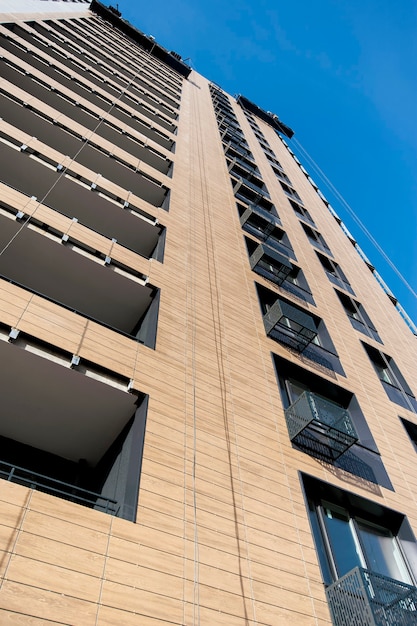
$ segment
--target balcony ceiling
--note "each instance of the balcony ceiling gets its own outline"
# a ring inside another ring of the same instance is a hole
[[[85,458],[92,466],[98,462],[133,414],[135,410],[136,396],[114,388],[6,342],[0,342],[0,383],[1,405],[0,435],[4,436],[73,461]]]

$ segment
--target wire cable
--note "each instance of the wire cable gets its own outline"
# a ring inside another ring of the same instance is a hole
[[[382,248],[348,203],[322,170],[297,139],[293,138],[292,141],[299,151],[308,162],[320,178],[338,200],[343,206],[365,235],[389,266],[399,278],[414,297],[417,299],[417,293],[398,269],[394,263]]]

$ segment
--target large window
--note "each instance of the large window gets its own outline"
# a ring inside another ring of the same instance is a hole
[[[400,418],[401,422],[402,423],[415,450],[417,453],[417,425],[409,421],[402,418]]]
[[[374,348],[362,342],[362,344],[390,400],[411,411],[417,412],[417,401],[414,395],[401,372],[395,362],[393,358]]]
[[[314,227],[315,227],[315,224],[313,219],[307,209],[295,202],[291,200],[290,199],[290,203],[293,209],[297,216]]]
[[[324,581],[327,586],[326,592],[334,626],[410,626],[417,623],[417,600],[416,577],[417,553],[415,537],[405,516],[371,501],[324,483],[309,476],[303,476],[303,482],[307,499],[311,525]]]
[[[281,285],[281,288],[304,301],[308,302],[315,305],[314,299],[307,281],[303,272],[300,268],[292,263],[292,269],[289,273],[284,281]]]
[[[410,536],[411,530],[404,516],[362,498],[336,488],[306,476],[304,480],[308,502],[310,518],[323,575],[326,584],[336,581],[357,566],[365,568],[373,572],[409,584],[415,584],[415,574],[410,566],[417,550],[414,544],[410,562],[406,556],[407,547],[404,539]]]
[[[263,287],[257,286],[260,305],[262,310],[265,329],[269,337],[303,355],[303,357],[339,374],[344,375],[344,371],[332,340],[324,322],[320,317],[300,306],[296,305],[282,297],[278,297],[275,293]],[[288,272],[280,284],[283,286],[289,274]]]

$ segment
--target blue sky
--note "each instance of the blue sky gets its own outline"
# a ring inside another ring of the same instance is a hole
[[[295,131],[295,137],[328,177],[394,264],[413,290],[417,292],[417,5],[416,0],[330,0],[287,2],[267,0],[213,0],[209,2],[178,0],[174,3],[162,0],[157,3],[139,3],[135,0],[118,0],[122,16],[147,34],[153,35],[160,44],[190,58],[192,67],[233,95],[241,93],[262,107],[275,113]],[[408,313],[417,324],[417,299],[368,240],[343,206],[338,203],[304,159],[300,159]]]

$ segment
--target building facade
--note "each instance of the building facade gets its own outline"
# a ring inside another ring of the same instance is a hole
[[[288,146],[293,131],[277,117],[241,96],[234,98],[190,68],[180,58],[123,20],[118,11],[94,1],[0,0],[0,152],[0,386],[1,390],[0,453],[1,552],[0,623],[14,624],[240,626],[411,625],[417,623],[417,410],[416,339],[355,242]]]

